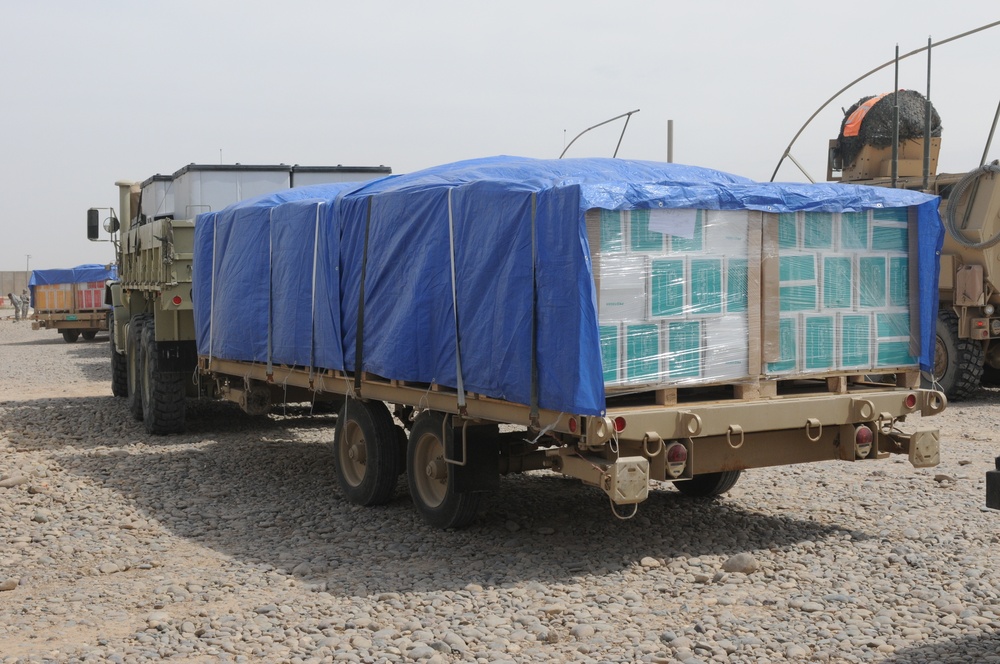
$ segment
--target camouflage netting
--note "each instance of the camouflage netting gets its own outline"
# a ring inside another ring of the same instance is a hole
[[[842,121],[839,139],[839,151],[845,167],[852,165],[864,145],[880,148],[891,146],[893,139],[894,96],[891,92],[874,104],[863,119],[857,136],[847,137],[843,135],[845,125],[852,112],[874,96],[864,97],[848,109]],[[926,98],[918,92],[910,90],[900,90],[898,94],[899,98],[899,138],[901,142],[910,139],[923,137],[925,129],[925,110]],[[931,105],[931,137],[940,137],[942,128],[939,114]]]

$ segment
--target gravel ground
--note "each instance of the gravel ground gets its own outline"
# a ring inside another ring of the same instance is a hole
[[[632,521],[617,520],[600,491],[545,473],[505,478],[476,523],[461,532],[440,532],[423,525],[401,484],[392,503],[378,509],[345,504],[336,486],[329,448],[334,419],[295,412],[252,420],[228,404],[190,403],[188,434],[152,438],[127,413],[124,401],[111,396],[107,336],[67,345],[58,334],[0,319],[0,662],[330,662],[779,662],[1000,662],[1000,513],[984,509],[984,476],[996,454],[999,392],[986,390],[929,421],[942,431],[942,465],[915,470],[903,458],[855,463],[835,462],[751,471],[722,500],[687,500],[669,486],[657,488]]]

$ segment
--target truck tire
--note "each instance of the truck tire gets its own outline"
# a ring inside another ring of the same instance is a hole
[[[477,514],[483,494],[478,492],[458,493],[454,491],[452,475],[449,464],[444,461],[444,452],[454,434],[453,426],[444,426],[444,413],[424,410],[414,421],[409,437],[407,451],[407,479],[409,490],[415,506],[427,523],[438,528],[461,528],[471,523]]]
[[[66,343],[75,343],[78,339],[80,335],[79,330],[63,330],[61,333],[63,338]]]
[[[936,328],[936,341],[934,365],[934,379],[949,399],[959,400],[970,396],[980,388],[984,368],[985,354],[982,344],[973,340],[959,338],[958,327],[958,316],[953,310],[943,307],[939,310]]]
[[[112,327],[109,337],[109,342],[111,361],[111,384],[112,394],[116,397],[127,397],[129,392],[128,389],[128,363],[127,356],[118,352],[116,347],[114,330]]]
[[[126,337],[126,361],[127,401],[129,411],[136,421],[141,421],[143,417],[143,408],[141,392],[142,386],[142,335],[147,319],[145,315],[137,315],[132,317]]]
[[[83,339],[87,341],[91,341],[95,339],[97,335],[97,331],[93,330],[89,330],[87,331],[83,331],[82,334]]]
[[[399,440],[395,425],[385,404],[379,401],[362,401],[348,397],[341,408],[336,425],[333,445],[335,473],[342,492],[349,502],[365,506],[383,505],[392,499],[399,473]]]
[[[184,375],[180,373],[162,371],[159,365],[159,356],[155,339],[155,326],[150,320],[142,329],[142,379],[141,396],[144,427],[149,434],[162,435],[182,432],[185,424],[185,396]]]
[[[736,483],[742,474],[742,470],[734,470],[698,475],[689,480],[675,482],[674,486],[684,495],[692,497],[713,497],[721,495],[729,491]]]

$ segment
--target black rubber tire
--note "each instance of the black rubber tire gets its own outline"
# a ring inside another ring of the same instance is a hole
[[[734,486],[742,474],[742,470],[734,470],[698,475],[689,480],[678,481],[673,484],[680,492],[689,497],[715,497],[726,493]]]
[[[970,339],[960,339],[958,332],[958,315],[952,310],[943,306],[939,310],[936,328],[936,342],[934,366],[934,377],[937,384],[950,400],[960,400],[974,394],[980,387],[984,369],[985,353],[981,343]]]
[[[473,521],[477,515],[484,493],[458,493],[454,491],[450,464],[444,463],[443,453],[454,434],[454,428],[449,426],[443,429],[444,413],[424,410],[413,422],[407,448],[407,483],[415,507],[428,524],[441,529],[465,527]],[[433,463],[445,477],[441,478],[430,478],[429,467]]]
[[[109,335],[109,342],[111,362],[111,384],[112,394],[116,397],[128,397],[128,371],[127,356],[118,352],[116,347],[114,329],[112,328]]]
[[[97,335],[97,331],[91,330],[81,332],[82,338],[86,341],[91,341],[95,339]]]
[[[333,446],[334,466],[338,484],[348,502],[364,506],[383,505],[392,499],[397,483],[399,472],[399,441],[395,425],[385,404],[379,401],[362,401],[348,397],[341,408],[336,424]]]
[[[79,338],[80,334],[80,330],[63,330],[61,334],[66,343],[75,343]]]
[[[128,408],[134,419],[140,422],[143,418],[143,409],[141,392],[142,386],[142,334],[148,318],[143,315],[137,315],[132,317],[126,337],[126,392]]]
[[[162,371],[159,365],[159,357],[155,335],[155,326],[150,322],[143,327],[142,338],[142,382],[141,395],[144,427],[148,433],[155,435],[163,435],[183,432],[185,424],[185,396],[184,375],[180,373]]]

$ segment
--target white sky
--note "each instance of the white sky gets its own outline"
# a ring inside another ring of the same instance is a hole
[[[335,2],[331,0],[38,1],[0,0],[0,270],[34,269],[61,268],[113,260],[111,245],[85,240],[87,208],[117,206],[116,180],[171,173],[192,161],[248,164],[388,165],[398,174],[456,160],[501,154],[555,159],[573,136],[589,126],[635,108],[618,157],[666,161],[666,120],[674,120],[674,160],[767,181],[796,131],[822,103],[855,78],[892,58],[897,43],[902,54],[1000,19],[998,0],[881,0],[826,2],[783,0],[693,2],[560,0]],[[1000,97],[1000,26],[934,49],[931,97],[944,123],[940,171],[963,172],[978,167]],[[827,141],[838,133],[842,110],[864,96],[893,89],[891,66],[840,95],[799,138],[791,152],[817,180],[825,179]],[[588,133],[572,146],[566,157],[612,156],[623,123],[619,121]],[[927,91],[926,55],[902,61],[899,87]],[[787,159],[778,174],[778,180],[806,181]],[[996,137],[988,159],[1000,158],[1000,136]]]

